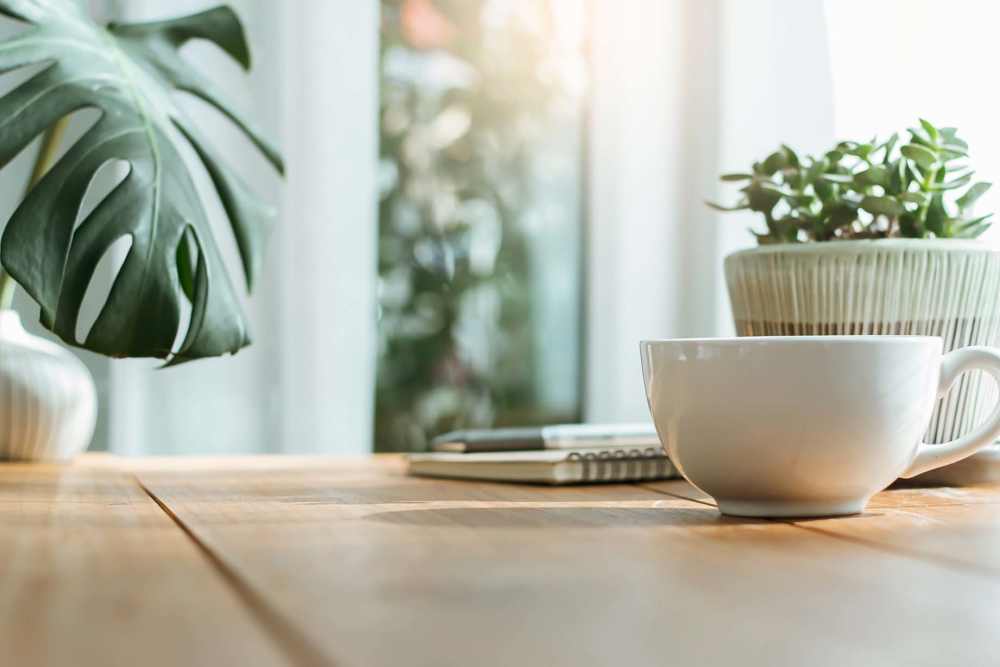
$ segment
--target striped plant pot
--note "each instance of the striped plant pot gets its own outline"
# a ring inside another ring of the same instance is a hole
[[[948,240],[895,239],[763,246],[734,253],[725,259],[725,272],[738,336],[897,334],[942,336],[946,351],[972,345],[998,346],[1000,334],[1000,253],[974,241]],[[926,437],[926,442],[944,442],[963,435],[984,419],[997,394],[996,385],[979,371],[965,374],[936,406]]]
[[[23,328],[16,312],[9,310],[0,310],[0,460],[47,461],[68,460],[85,450],[93,435],[96,419],[96,390],[89,371],[73,354],[61,346],[28,333]]]

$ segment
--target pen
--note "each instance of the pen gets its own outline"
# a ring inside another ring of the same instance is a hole
[[[627,424],[569,424],[534,427],[460,430],[438,435],[432,442],[432,450],[440,452],[456,452],[461,453],[599,448],[618,448],[641,449],[662,446],[652,423],[631,423]]]

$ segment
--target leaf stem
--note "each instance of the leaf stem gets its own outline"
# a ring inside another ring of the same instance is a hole
[[[35,160],[25,191],[25,197],[41,179],[47,171],[54,160],[70,117],[66,116],[61,118],[45,131],[40,148]],[[12,308],[16,282],[0,265],[0,310],[7,310]]]

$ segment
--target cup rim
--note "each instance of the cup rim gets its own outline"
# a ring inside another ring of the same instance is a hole
[[[664,339],[640,339],[640,345],[687,343],[724,345],[737,344],[778,342],[793,344],[813,343],[817,342],[845,344],[856,343],[881,343],[925,341],[943,341],[942,337],[926,335],[897,335],[860,334],[854,335],[751,336],[739,337],[672,338]]]

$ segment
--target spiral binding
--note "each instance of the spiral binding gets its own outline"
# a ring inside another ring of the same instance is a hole
[[[619,450],[582,453],[574,451],[568,455],[567,461],[578,461],[582,465],[581,482],[612,482],[660,479],[672,476],[675,471],[663,448],[650,447],[645,449]]]

